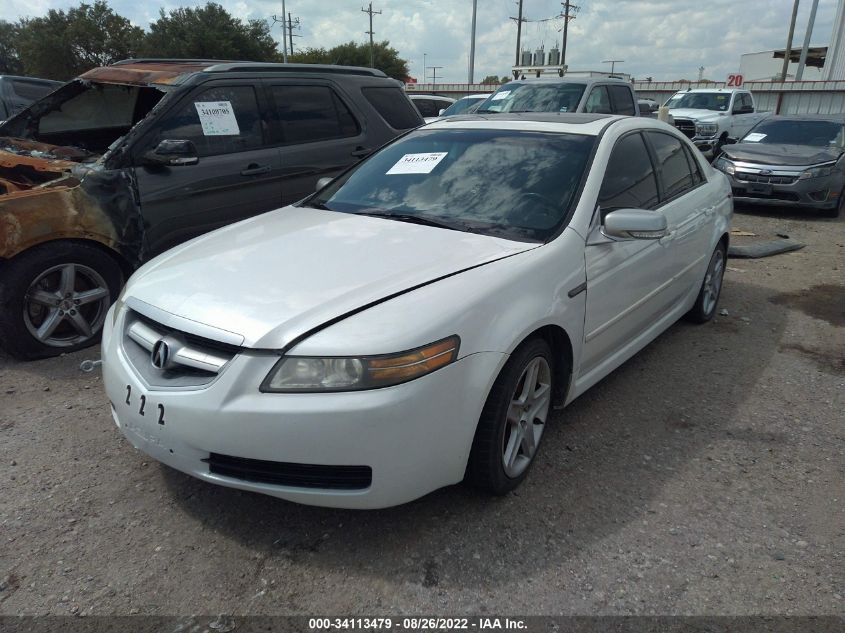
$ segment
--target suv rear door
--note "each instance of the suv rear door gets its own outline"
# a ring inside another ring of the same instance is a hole
[[[146,238],[146,257],[150,257],[192,237],[238,220],[281,206],[281,168],[278,150],[270,145],[267,133],[267,106],[259,82],[250,79],[202,83],[160,117],[133,153],[133,157]],[[189,140],[195,145],[199,159],[195,165],[153,166],[144,164],[143,153],[155,148],[161,140]],[[236,125],[225,119],[209,126],[209,114],[201,115],[203,104],[227,104],[234,114]]]
[[[367,145],[362,116],[351,99],[347,98],[336,84],[328,79],[292,78],[265,79],[271,110],[271,134],[278,153],[284,180],[281,195],[283,204],[291,204],[314,192],[318,180],[323,177],[333,177],[375,149]]]

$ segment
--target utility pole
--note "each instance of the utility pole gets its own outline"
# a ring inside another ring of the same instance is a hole
[[[468,84],[474,84],[474,65],[475,49],[476,27],[477,4],[477,0],[473,0],[471,28],[471,36],[469,62]]]
[[[523,0],[519,0],[518,5],[519,6],[518,13],[517,24],[518,28],[517,32],[516,53],[516,57],[515,66],[520,66],[521,40],[521,27],[524,20],[523,17]],[[515,19],[511,17],[510,19]]]
[[[282,23],[283,47],[283,58],[284,64],[288,62],[287,33],[287,28],[285,16],[286,12],[285,5],[285,0],[282,0],[282,18],[280,19],[274,14],[272,18],[274,25],[278,23]]]
[[[365,32],[369,34],[370,46],[370,67],[374,69],[374,50],[373,37],[374,33],[373,28],[373,14],[381,15],[382,11],[374,11],[372,7],[372,2],[370,2],[367,10],[362,7],[361,11],[369,14],[369,31]]]
[[[793,38],[799,4],[799,0],[794,0],[793,9],[788,33],[788,37],[784,57],[784,61],[781,73],[781,81],[786,81],[789,63],[791,54]]]
[[[432,85],[436,85],[436,73],[437,69],[441,69],[444,67],[442,66],[431,66],[433,67],[428,67],[433,70],[432,79]]]
[[[611,63],[611,73],[609,74],[613,75],[614,73],[615,67],[615,63],[624,63],[625,60],[605,60],[601,62],[604,63]]]
[[[294,52],[293,47],[293,37],[300,37],[300,35],[294,35],[293,31],[294,27],[298,29],[300,28],[300,18],[298,17],[292,20],[290,12],[288,15],[287,22],[287,26],[290,48],[290,55],[293,55]]]
[[[562,4],[564,10],[563,13],[564,22],[563,27],[563,34],[561,56],[561,60],[560,62],[562,66],[566,65],[566,55],[568,35],[568,25],[569,21],[575,19],[575,15],[581,7],[571,4],[569,0],[565,0]]]
[[[803,45],[799,61],[799,65],[796,71],[795,81],[801,81],[803,77],[803,73],[805,66],[810,42],[815,20],[819,0],[813,0],[813,2],[807,28]]]

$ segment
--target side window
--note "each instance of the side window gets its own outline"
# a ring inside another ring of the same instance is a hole
[[[605,86],[596,86],[590,93],[586,102],[584,111],[587,113],[599,113],[608,114],[612,113],[608,92]]]
[[[664,188],[664,199],[671,199],[682,194],[693,187],[693,177],[681,141],[669,135],[656,132],[647,132],[649,138],[655,151],[657,162],[657,167],[660,172]]]
[[[684,150],[691,168],[694,186],[704,182],[704,178],[700,168],[700,163],[687,145],[684,145]]]
[[[437,116],[437,111],[433,101],[429,99],[414,99],[413,102],[423,117],[432,117]]]
[[[332,89],[326,86],[310,85],[278,85],[271,87],[271,92],[282,129],[284,144],[298,144],[323,140],[357,136],[360,129],[358,124],[349,109]]]
[[[34,82],[21,79],[11,79],[13,91],[20,97],[31,101],[35,101],[48,94],[60,85],[45,84],[40,82]]]
[[[598,200],[603,218],[606,213],[614,209],[625,208],[652,209],[658,204],[658,192],[656,180],[650,157],[640,133],[635,133],[624,137],[618,141],[612,151],[605,174]]]
[[[438,116],[441,109],[446,109],[452,105],[452,102],[444,100],[435,100],[435,108]]]
[[[214,86],[194,95],[185,103],[166,115],[159,125],[156,142],[166,139],[193,141],[199,156],[209,156],[237,152],[260,147],[263,142],[260,116],[255,91],[252,86]]]
[[[362,88],[362,94],[389,126],[397,130],[405,130],[415,128],[422,123],[417,112],[413,107],[406,96],[399,88],[383,87]]]
[[[746,93],[742,95],[742,105],[746,107],[751,108],[751,111],[753,111],[753,101],[750,95]]]
[[[619,85],[607,86],[613,102],[613,111],[618,114],[625,115],[634,115],[636,111],[631,89],[627,86]]]

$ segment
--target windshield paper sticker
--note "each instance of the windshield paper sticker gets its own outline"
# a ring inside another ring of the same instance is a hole
[[[743,140],[742,138],[743,142],[758,142],[765,138],[767,135],[763,133],[749,133]]]
[[[204,136],[220,136],[239,135],[240,133],[237,121],[230,101],[220,101],[218,102],[195,102],[194,104],[198,113]]]
[[[438,152],[436,153],[420,153],[406,154],[386,172],[386,175],[407,174],[429,174],[449,152]]]
[[[508,90],[504,91],[502,91],[495,94],[493,96],[491,100],[494,101],[500,100],[504,99],[509,96],[512,91]]]

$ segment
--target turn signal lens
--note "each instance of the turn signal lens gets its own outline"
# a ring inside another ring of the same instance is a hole
[[[396,354],[353,358],[345,357],[312,358],[308,357],[284,357],[275,366],[261,385],[261,391],[286,393],[295,392],[325,392],[363,390],[391,386],[412,380],[437,370],[457,360],[460,341],[456,335],[425,346]]]

